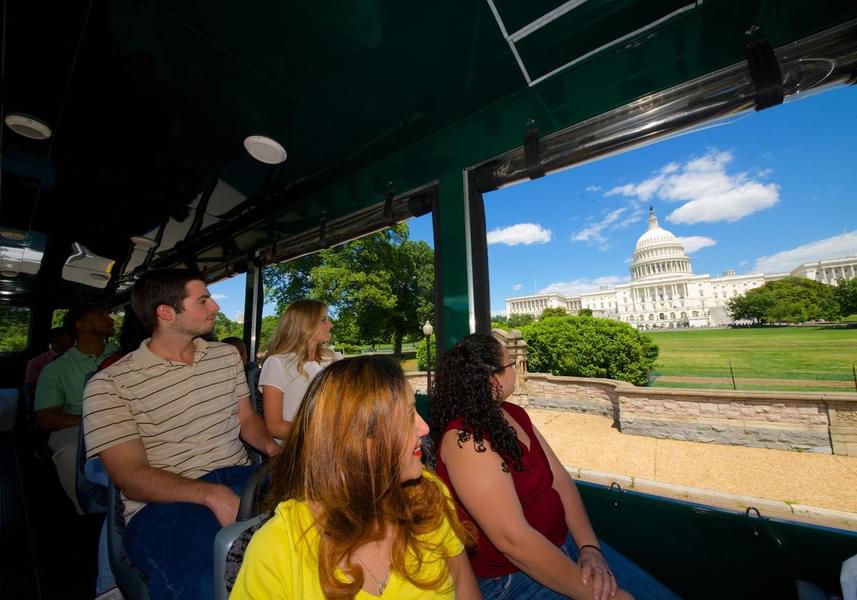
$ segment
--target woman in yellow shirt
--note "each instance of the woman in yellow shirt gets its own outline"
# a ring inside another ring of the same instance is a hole
[[[401,599],[434,598],[481,598],[462,542],[473,538],[459,523],[451,498],[443,483],[422,468],[420,438],[429,428],[415,410],[414,395],[398,365],[379,357],[356,357],[332,363],[313,380],[287,434],[282,452],[272,464],[272,499],[276,507],[271,518],[252,538],[230,598],[234,600],[279,598],[300,599],[390,598]]]

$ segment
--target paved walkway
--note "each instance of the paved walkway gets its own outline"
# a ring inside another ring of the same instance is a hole
[[[600,476],[585,471],[596,471],[688,487],[694,490],[664,486],[662,490],[646,489],[645,485],[634,486],[642,491],[683,498],[740,510],[753,500],[726,496],[718,503],[705,490],[770,500],[759,507],[763,514],[781,512],[793,514],[773,514],[855,529],[857,525],[857,457],[838,456],[659,439],[623,434],[613,427],[611,418],[568,412],[529,408],[532,419],[563,463],[574,471],[585,469],[580,478],[604,481]],[[800,510],[800,507],[817,507],[828,511]],[[836,510],[853,514],[837,516]]]

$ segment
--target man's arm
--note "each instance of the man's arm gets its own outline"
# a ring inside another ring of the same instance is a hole
[[[111,479],[129,498],[137,501],[162,503],[175,502],[186,502],[202,505],[210,509],[220,524],[224,527],[234,522],[240,505],[240,499],[228,486],[191,479],[150,466],[147,461],[144,446],[138,438],[111,447],[100,452],[100,456]]]
[[[35,415],[37,424],[42,428],[49,431],[54,431],[76,426],[80,424],[81,416],[67,414],[63,412],[63,405],[56,405],[36,411]]]
[[[36,395],[34,399],[34,407],[37,425],[49,431],[54,431],[80,425],[80,417],[76,415],[70,415],[63,412],[66,398],[62,380],[55,372],[51,365],[47,365],[42,371],[36,384]]]
[[[280,446],[274,441],[261,417],[256,412],[252,406],[249,396],[244,396],[238,399],[238,416],[240,424],[240,434],[242,439],[255,448],[271,457],[280,452]]]

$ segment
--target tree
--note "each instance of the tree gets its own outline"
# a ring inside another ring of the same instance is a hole
[[[583,308],[578,311],[578,316],[585,316],[592,317],[593,313],[592,309],[588,308]]]
[[[410,241],[408,224],[399,225],[331,249],[321,251],[316,255],[277,265],[269,269],[265,276],[266,298],[277,302],[279,312],[289,304],[303,297],[314,297],[327,302],[336,321],[333,336],[337,343],[355,344],[361,342],[376,343],[392,340],[395,354],[401,354],[402,340],[420,330],[424,321],[433,319],[434,251],[424,242]]]
[[[849,280],[840,279],[837,286],[834,290],[834,296],[840,308],[840,315],[847,316],[857,313],[857,278],[853,278]]]
[[[322,260],[321,253],[317,253],[266,267],[263,271],[263,281],[264,293],[266,302],[272,302],[276,303],[278,315],[282,313],[290,304],[299,299],[311,297],[313,293],[312,279],[311,274],[313,269],[319,266]]]
[[[16,352],[26,349],[28,342],[28,331],[30,323],[30,310],[22,307],[6,306],[0,306],[0,352]]]
[[[746,294],[731,299],[726,307],[734,320],[754,320],[760,323],[798,323],[815,320],[834,320],[840,317],[840,308],[834,295],[834,287],[805,278],[787,277],[782,279],[766,282],[763,286],[749,290]]]
[[[258,351],[266,352],[268,350],[268,346],[275,333],[279,319],[277,316],[271,315],[262,318],[260,335],[257,346],[258,346]]]
[[[549,317],[525,326],[521,331],[529,347],[528,359],[530,372],[548,372],[555,375],[610,378],[629,382],[638,385],[646,385],[659,351],[651,340],[626,323],[606,319],[566,315]]]
[[[217,340],[221,340],[227,337],[237,337],[243,339],[244,333],[244,328],[243,324],[229,319],[222,311],[215,314],[215,321],[213,333]]]
[[[415,343],[415,351],[418,367],[419,370],[426,371],[429,367],[434,371],[436,368],[436,339],[434,333],[429,340],[431,357],[429,358],[424,335],[422,342]]]
[[[553,316],[558,316],[560,317],[568,315],[567,311],[564,309],[556,307],[548,307],[543,310],[540,317],[542,319]]]
[[[535,321],[535,317],[530,314],[517,314],[509,316],[504,325],[499,328],[506,330],[520,329],[526,325]]]

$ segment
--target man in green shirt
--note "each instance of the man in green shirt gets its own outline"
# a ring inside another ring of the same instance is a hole
[[[44,367],[38,379],[34,407],[38,425],[51,432],[49,442],[60,483],[79,514],[83,513],[77,502],[75,490],[76,455],[84,387],[89,375],[95,372],[105,358],[116,352],[116,348],[105,341],[114,333],[114,322],[104,309],[90,306],[70,309],[64,318],[64,326],[75,339],[75,346]]]

